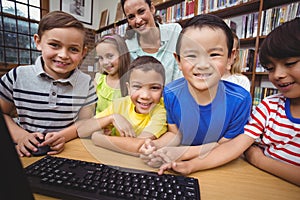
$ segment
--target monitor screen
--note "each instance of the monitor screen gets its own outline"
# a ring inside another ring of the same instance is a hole
[[[28,182],[21,162],[17,153],[14,143],[6,125],[1,108],[0,111],[0,126],[1,130],[0,137],[0,156],[1,160],[0,169],[0,181],[2,186],[0,188],[0,199],[11,200],[15,200],[19,199],[26,200],[33,200],[34,198]]]

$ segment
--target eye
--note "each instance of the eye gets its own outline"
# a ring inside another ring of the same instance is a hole
[[[145,9],[139,9],[138,12],[139,15],[141,15],[145,13]]]
[[[263,66],[267,71],[272,72],[274,70],[274,66],[271,65],[271,64],[267,64]]]
[[[113,59],[114,58],[114,54],[108,54],[106,55],[107,59]]]
[[[288,67],[290,67],[298,63],[298,59],[297,61],[289,62],[288,62],[284,64]]]
[[[221,56],[221,54],[217,53],[211,53],[210,56],[211,57]]]
[[[133,20],[135,17],[135,16],[131,14],[127,16],[128,21],[129,20]]]
[[[155,91],[160,90],[161,90],[162,87],[160,86],[151,86],[151,88],[150,89]]]
[[[196,58],[197,56],[193,54],[189,54],[185,56],[188,58]]]
[[[59,48],[59,44],[55,43],[49,43],[50,46],[54,48]]]
[[[97,59],[95,60],[100,62],[104,59],[103,58],[102,56],[98,56],[94,59]]]
[[[140,89],[142,87],[140,85],[134,84],[132,86],[133,89]]]
[[[70,47],[70,51],[74,53],[76,53],[80,52],[80,49],[75,47]]]

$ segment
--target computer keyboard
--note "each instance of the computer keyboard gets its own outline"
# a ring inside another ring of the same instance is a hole
[[[159,175],[157,173],[102,164],[52,156],[48,155],[25,168],[26,174],[33,192],[58,198],[76,200],[82,200],[86,199],[90,200],[97,199],[106,200],[127,199],[149,199],[153,200],[158,199],[173,199],[188,200],[193,199],[200,200],[200,194],[198,179],[177,175],[173,175],[169,174]]]

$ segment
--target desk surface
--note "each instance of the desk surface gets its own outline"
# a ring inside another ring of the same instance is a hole
[[[249,164],[241,158],[239,158],[223,166],[213,169],[198,172],[190,175],[192,177],[198,178],[200,186],[200,194],[202,200],[216,200],[220,199],[225,200],[227,199],[234,200],[254,199],[259,200],[268,199],[277,200],[300,200],[300,187],[294,185],[258,169]],[[155,171],[157,170],[145,165],[139,158],[110,151],[93,145],[89,139],[76,139],[67,143],[63,152],[56,156],[95,162],[98,162],[111,165],[119,165],[119,166],[146,170]],[[24,167],[41,158],[39,157],[21,158]],[[55,199],[46,196],[35,194],[35,199],[38,200]]]

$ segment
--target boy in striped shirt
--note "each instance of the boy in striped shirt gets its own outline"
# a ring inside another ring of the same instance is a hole
[[[77,132],[74,123],[76,120],[93,117],[97,97],[94,86],[90,76],[80,71],[78,67],[87,52],[87,48],[85,44],[85,30],[83,24],[71,15],[60,11],[53,11],[42,18],[39,24],[38,33],[34,35],[34,39],[37,49],[40,50],[42,55],[37,58],[34,65],[20,66],[13,69],[1,78],[0,85],[0,105],[10,132],[15,143],[17,151],[20,156],[30,156],[39,151],[37,147],[50,146],[50,150],[47,154],[56,154],[62,151],[66,142],[77,137]],[[17,124],[9,114],[16,109],[17,113]],[[40,143],[38,139],[46,141]]]

